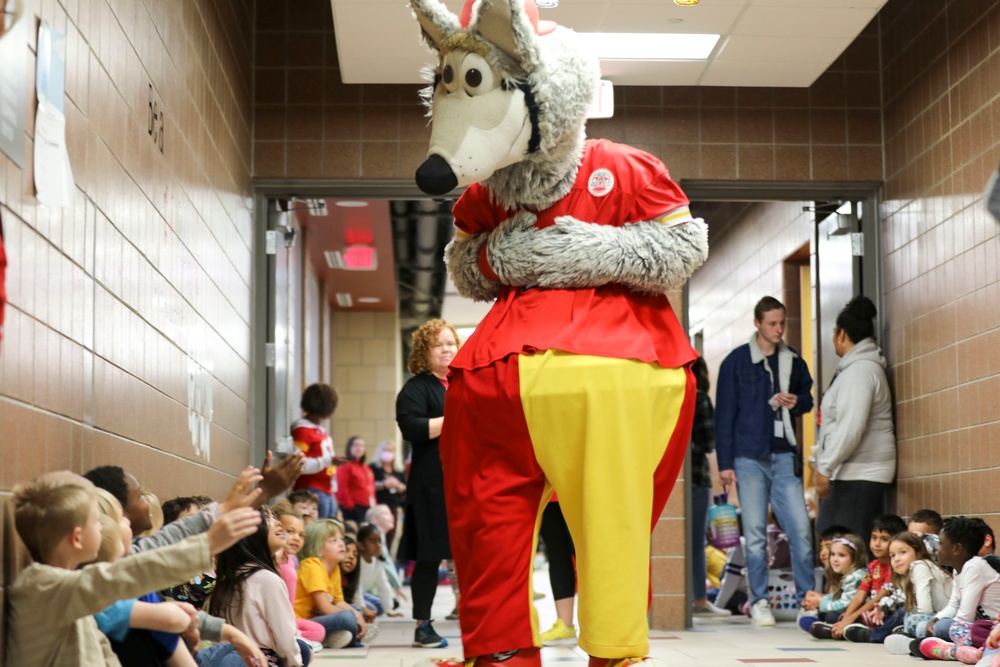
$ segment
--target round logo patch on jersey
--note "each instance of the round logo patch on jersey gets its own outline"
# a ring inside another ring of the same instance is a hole
[[[595,171],[590,175],[588,183],[588,190],[590,194],[596,197],[602,197],[608,194],[613,188],[615,183],[613,174],[607,169],[602,168]]]

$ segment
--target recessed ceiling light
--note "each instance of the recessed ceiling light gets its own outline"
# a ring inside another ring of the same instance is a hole
[[[368,207],[368,202],[364,201],[344,200],[339,201],[335,201],[335,205],[339,207],[352,208]]]
[[[343,308],[349,308],[353,306],[353,302],[352,297],[350,293],[336,293],[336,300],[339,306]]]
[[[542,8],[554,8],[558,6],[560,0],[536,0],[537,7]]]
[[[666,35],[659,33],[578,33],[585,41],[586,46],[602,60],[643,60],[647,61],[668,60],[703,60],[708,58],[718,41],[720,36],[716,34],[674,34]]]
[[[674,4],[681,6],[693,6],[698,4],[700,0],[674,0]]]
[[[357,299],[358,304],[365,303],[367,304],[380,303],[382,299],[375,297],[361,297]]]

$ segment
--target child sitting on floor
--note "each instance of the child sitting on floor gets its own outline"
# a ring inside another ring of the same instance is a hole
[[[952,567],[955,571],[953,589],[947,606],[938,612],[927,624],[926,634],[927,638],[920,642],[919,651],[925,658],[949,660],[958,659],[958,647],[971,646],[970,634],[973,622],[980,618],[996,619],[1000,611],[1000,574],[977,554],[984,548],[987,532],[986,525],[982,520],[964,517],[953,517],[945,520],[940,536],[939,560],[942,566]]]
[[[258,530],[219,554],[216,565],[217,583],[209,603],[210,612],[222,617],[248,635],[272,661],[285,667],[302,667],[310,663],[311,651],[304,641],[296,639],[295,615],[284,583],[278,574],[273,554],[284,547],[285,543],[281,524],[266,507],[260,510],[262,520]]]
[[[305,530],[301,517],[293,511],[275,512],[281,524],[284,535],[284,546],[275,553],[278,573],[284,581],[288,590],[290,601],[294,608],[299,564],[297,556],[302,547]],[[299,633],[306,641],[321,645],[325,637],[324,627],[308,619],[295,617],[296,626]]]
[[[841,615],[855,596],[866,573],[865,566],[867,558],[863,543],[857,535],[848,534],[831,540],[830,545],[829,562],[832,573],[839,578],[836,588],[825,596],[813,591],[807,592],[802,604],[804,610],[817,612],[819,616],[803,616],[799,622],[801,628],[812,633],[811,629],[814,625],[821,624],[829,628]]]
[[[345,601],[341,584],[340,565],[345,556],[343,531],[339,523],[330,519],[318,519],[307,526],[301,556],[294,609],[297,617],[315,621],[324,627],[325,633],[324,646],[328,648],[343,648],[363,638],[367,631],[367,625],[363,617]]]
[[[945,608],[952,591],[952,577],[942,570],[926,551],[923,537],[911,532],[897,534],[890,545],[890,557],[893,570],[893,585],[905,594],[905,602],[902,608],[904,615],[902,619],[903,633],[890,635],[884,638],[887,651],[893,654],[905,655],[909,653],[909,645],[913,638],[926,636],[926,626],[937,611]]]

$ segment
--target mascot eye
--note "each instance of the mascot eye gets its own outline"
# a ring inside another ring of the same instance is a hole
[[[445,65],[442,75],[443,82],[447,85],[452,83],[454,79],[454,71],[451,65]]]
[[[461,63],[459,76],[466,93],[471,96],[478,96],[489,92],[495,88],[498,82],[490,66],[484,58],[474,53],[468,53]]]

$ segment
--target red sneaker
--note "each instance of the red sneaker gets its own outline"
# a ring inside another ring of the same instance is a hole
[[[464,660],[455,658],[433,658],[422,660],[414,664],[413,667],[541,667],[542,663],[539,648],[531,647],[508,652],[491,654]]]

